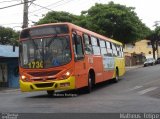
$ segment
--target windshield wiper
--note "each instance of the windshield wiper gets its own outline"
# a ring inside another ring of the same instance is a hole
[[[39,50],[38,46],[35,42],[31,37],[29,34],[29,38],[32,42],[35,49],[36,51],[37,49],[40,54],[43,59],[43,53]]]
[[[51,37],[50,41],[45,45],[45,47],[49,47],[52,43],[53,41],[54,43],[56,36],[57,38],[57,35],[53,35],[55,36]]]
[[[31,40],[34,45],[34,48],[37,49],[38,49],[38,47],[35,42],[31,37],[29,34],[29,39]]]

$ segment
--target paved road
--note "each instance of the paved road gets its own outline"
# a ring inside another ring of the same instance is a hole
[[[13,90],[5,91],[0,91],[0,112],[25,113],[33,112],[42,113],[47,113],[60,112],[58,113],[67,112],[76,112],[80,113],[81,112],[98,113],[103,112],[107,113],[112,112],[112,113],[117,112],[155,112],[155,113],[160,111],[160,65],[154,65],[156,66],[145,67],[133,69],[126,72],[125,76],[122,77],[121,80],[117,83],[106,82],[106,83],[98,85],[91,94],[77,94],[74,92],[69,92],[55,95],[54,97],[48,97],[45,92],[22,93],[19,91],[11,91]]]

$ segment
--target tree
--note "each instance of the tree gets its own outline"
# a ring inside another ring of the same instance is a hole
[[[120,41],[125,44],[126,43],[131,43],[143,38],[148,34],[150,30],[145,26],[138,17],[136,13],[134,12],[134,8],[130,7],[127,7],[123,5],[117,4],[113,4],[115,3],[111,2],[108,4],[96,4],[88,10],[87,11],[83,11],[81,15],[84,16],[86,23],[84,23],[84,20],[80,22],[84,24],[86,28],[99,33],[101,34],[117,40]]]
[[[12,29],[11,28],[7,28],[0,26],[0,44],[4,45],[8,44],[12,45],[16,45],[17,47],[18,43],[18,40],[19,34]]]
[[[150,32],[150,33],[146,38],[150,40],[151,42],[153,54],[153,58],[155,59],[155,53],[157,50],[157,57],[158,55],[158,44],[160,40],[160,27],[156,27],[156,29]]]
[[[157,55],[158,57],[158,44],[160,41],[160,25],[158,28],[157,26],[155,30],[156,38],[156,43]]]
[[[52,12],[48,12],[44,17],[45,18],[40,19],[36,24],[41,24],[50,23],[65,22],[69,22],[73,23],[74,21],[78,19],[78,16],[65,12],[61,12],[53,11]]]
[[[155,55],[156,47],[155,48],[156,35],[154,31],[150,31],[152,32],[147,36],[147,40],[148,38],[151,42],[153,54],[153,58],[155,59]]]
[[[115,3],[111,2],[108,4],[96,4],[88,10],[86,11],[82,11],[80,16],[78,16],[65,12],[59,12],[53,11],[46,14],[37,24],[51,23],[58,22],[70,22],[98,33],[111,38],[119,41],[125,44],[128,43],[133,43],[140,39],[144,38],[150,31],[150,29],[145,26],[138,17],[136,13],[134,12],[134,8],[130,7],[127,7],[123,5],[117,4],[113,4]]]

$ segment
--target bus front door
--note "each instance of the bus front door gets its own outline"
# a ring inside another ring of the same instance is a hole
[[[82,39],[81,35],[76,34],[78,33],[74,34],[73,32],[72,36],[73,42],[74,55],[75,65],[75,72],[76,84],[76,88],[80,88],[86,86],[88,82],[88,77],[86,73],[86,68],[84,60],[85,57],[84,56],[83,46],[82,43]]]

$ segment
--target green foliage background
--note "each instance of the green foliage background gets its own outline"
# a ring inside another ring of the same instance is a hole
[[[14,45],[18,46],[18,43],[19,33],[10,28],[7,28],[0,26],[0,44],[4,45],[8,45],[6,44],[10,45]]]
[[[75,15],[65,12],[59,12],[55,11],[49,12],[45,15],[45,17],[39,20],[37,24],[53,23],[58,22],[70,22],[98,33],[104,35],[108,37],[119,41],[125,44],[128,43],[132,43],[136,42],[136,41],[144,38],[151,32],[149,28],[143,23],[142,22],[134,11],[134,8],[130,7],[127,7],[123,5],[117,4],[113,4],[115,3],[111,2],[107,4],[96,4],[88,10],[86,11],[82,11],[80,16]]]

